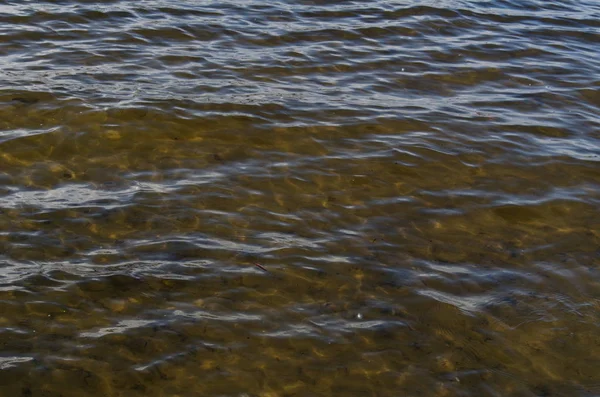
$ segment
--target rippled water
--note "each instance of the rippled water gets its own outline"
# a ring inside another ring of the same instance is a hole
[[[0,6],[0,392],[1,396],[598,396],[600,392],[600,6],[595,1],[273,1],[24,1],[3,1]]]

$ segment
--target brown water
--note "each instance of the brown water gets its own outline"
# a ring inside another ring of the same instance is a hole
[[[0,396],[599,396],[600,388],[600,6],[595,1],[273,1],[15,1],[0,2]]]

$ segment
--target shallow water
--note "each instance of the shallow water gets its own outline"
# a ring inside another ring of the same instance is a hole
[[[62,1],[3,1],[0,14],[0,396],[600,396],[600,156],[600,6],[594,1],[244,1]]]

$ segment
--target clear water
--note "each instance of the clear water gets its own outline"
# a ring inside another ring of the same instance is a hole
[[[0,6],[0,396],[598,396],[600,389],[600,6],[595,1],[234,1],[3,1]]]

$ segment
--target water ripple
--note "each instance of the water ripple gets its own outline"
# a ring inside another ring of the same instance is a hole
[[[598,342],[600,159],[599,35],[600,7],[593,1],[421,1],[417,2],[257,1],[67,1],[10,2],[0,6],[0,276],[0,333],[4,342],[0,368],[0,394],[5,395],[346,395],[593,395],[598,389]]]

